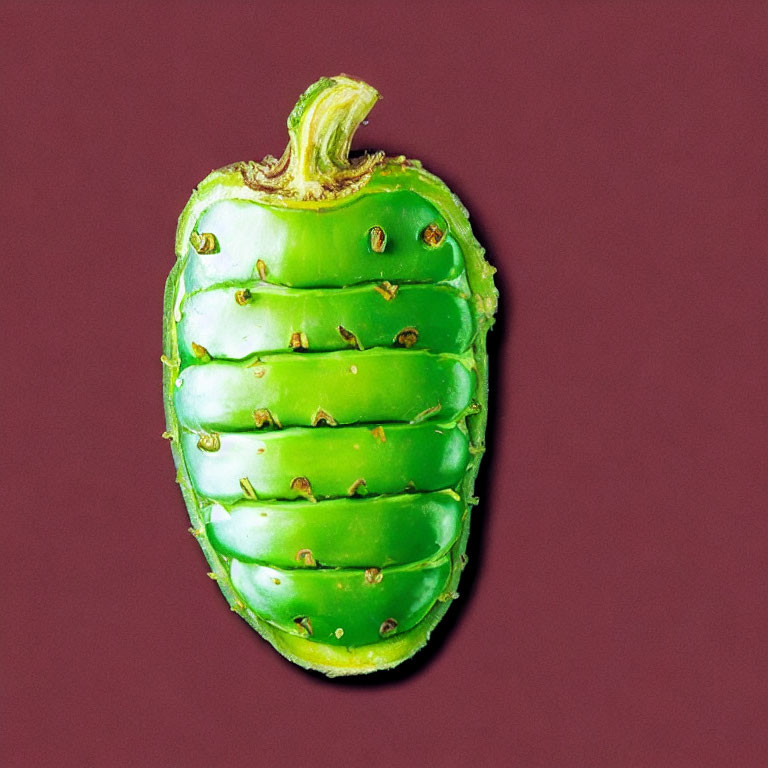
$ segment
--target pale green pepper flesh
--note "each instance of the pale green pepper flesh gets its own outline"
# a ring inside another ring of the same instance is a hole
[[[383,568],[437,559],[445,555],[460,533],[464,506],[457,494],[445,492],[334,499],[315,503],[299,500],[288,502],[241,501],[229,507],[218,505],[204,509],[207,535],[215,549],[222,554],[239,560],[292,569],[301,566],[340,568]]]

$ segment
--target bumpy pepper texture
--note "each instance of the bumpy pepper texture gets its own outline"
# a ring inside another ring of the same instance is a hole
[[[465,209],[444,184],[414,161],[377,153],[349,159],[350,138],[379,96],[367,83],[341,76],[321,79],[304,93],[288,119],[289,144],[282,157],[235,164],[211,173],[197,188],[180,217],[176,242],[177,260],[166,285],[163,363],[167,430],[194,533],[230,606],[286,657],[302,666],[333,675],[359,674],[395,666],[420,649],[454,597],[464,561],[475,478],[484,446],[487,399],[486,335],[497,307],[493,271],[471,231]]]

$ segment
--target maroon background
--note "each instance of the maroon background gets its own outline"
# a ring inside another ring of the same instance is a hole
[[[558,766],[768,766],[767,387],[768,200],[767,115],[768,9],[764,3],[705,2],[421,4],[249,3],[3,3],[0,21],[3,455],[1,761],[4,766]],[[420,158],[461,195],[498,271],[503,310],[492,340],[494,378],[493,429],[463,592],[427,653],[398,673],[356,683],[330,682],[289,665],[226,607],[188,528],[163,430],[159,358],[163,282],[172,265],[175,221],[194,185],[213,167],[283,150],[287,115],[300,92],[319,76],[342,71],[365,78],[385,96],[355,144]]]

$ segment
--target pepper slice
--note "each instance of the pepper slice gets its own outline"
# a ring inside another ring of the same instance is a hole
[[[381,581],[371,583],[365,576],[365,571],[357,569],[349,570],[290,571],[233,561],[231,572],[232,584],[248,607],[258,615],[286,632],[326,644],[352,647],[365,645],[408,630],[424,617],[446,586],[451,570],[449,558],[444,558],[428,566],[384,569]]]
[[[202,365],[189,366],[180,373],[174,400],[180,424],[189,428],[220,431],[254,430],[254,413],[270,412],[274,426],[346,425],[361,422],[406,422],[431,419],[443,422],[455,420],[469,405],[476,387],[475,373],[467,368],[471,360],[416,351],[373,349],[361,353],[350,351],[301,355],[266,356],[256,361],[224,362],[215,361]]]
[[[313,352],[400,345],[396,338],[404,329],[415,329],[418,337],[412,347],[437,352],[461,353],[470,345],[475,329],[471,307],[459,291],[450,286],[401,286],[395,300],[387,301],[371,286],[337,289],[296,290],[288,289],[251,290],[246,302],[237,301],[238,289],[227,287],[212,288],[188,296],[181,305],[181,319],[177,327],[179,349],[185,361],[195,359],[193,344],[204,347],[213,359],[242,359],[253,354],[274,353],[293,349],[292,339],[296,333],[302,338],[301,347]]]
[[[283,568],[304,568],[310,563],[327,567],[381,568],[436,559],[444,555],[459,535],[464,507],[456,493],[436,492],[328,500],[314,503],[308,501],[274,502],[241,501],[227,508],[218,504],[204,511],[209,520],[206,529],[209,540],[218,552],[241,561],[269,564]]]
[[[257,499],[329,498],[352,495],[359,490],[372,494],[400,493],[404,490],[429,491],[452,487],[461,480],[469,460],[467,436],[457,427],[447,428],[432,424],[398,425],[376,427],[347,427],[327,430],[296,428],[260,433],[221,433],[214,452],[197,446],[201,439],[199,434],[182,429],[181,438],[193,487],[200,496],[230,502],[246,497],[241,480],[246,479]],[[309,487],[295,480],[305,479]],[[354,485],[363,479],[365,484]]]
[[[463,256],[455,239],[449,236],[436,248],[430,248],[420,237],[425,228],[434,223],[444,231],[448,228],[445,220],[431,204],[413,191],[401,191],[396,193],[367,195],[312,217],[302,211],[258,205],[246,200],[222,200],[206,209],[195,224],[196,232],[228,233],[218,239],[218,251],[213,254],[200,254],[190,245],[185,280],[189,291],[217,283],[246,281],[259,277],[255,266],[259,260],[264,264],[264,282],[298,288],[341,287],[369,281],[386,280],[393,282],[438,282],[455,278],[463,269]],[[369,231],[377,225],[386,236],[386,244],[382,251],[372,250]]]

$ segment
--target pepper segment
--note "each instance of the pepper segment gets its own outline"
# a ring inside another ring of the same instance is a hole
[[[198,219],[195,232],[219,233],[217,253],[198,253],[190,242],[185,279],[188,291],[223,282],[243,282],[260,277],[255,266],[260,259],[264,265],[265,283],[301,288],[340,287],[384,279],[397,283],[405,282],[434,283],[453,279],[464,270],[463,256],[456,240],[449,236],[438,248],[430,247],[423,240],[423,232],[432,225],[447,229],[445,219],[422,197],[410,190],[395,193],[367,195],[313,217],[301,210],[260,207],[245,201],[227,199],[213,204]],[[372,241],[370,231],[379,229],[380,235]]]
[[[176,241],[177,262],[166,285],[164,332],[164,394],[169,437],[193,531],[230,606],[291,661],[332,676],[370,672],[395,666],[422,647],[454,597],[462,568],[487,415],[487,367],[485,339],[497,305],[493,271],[471,231],[464,208],[446,186],[414,161],[377,153],[348,158],[352,135],[379,95],[362,81],[341,76],[319,80],[303,94],[288,120],[289,143],[282,157],[235,164],[212,173],[196,189],[180,218]]]
[[[411,493],[398,495],[335,499],[314,503],[307,501],[278,502],[241,501],[229,506],[217,504],[205,509],[207,536],[217,552],[245,563],[272,565],[286,569],[312,567],[378,569],[439,559],[446,554],[460,534],[464,507],[458,494],[443,491],[434,493]]]
[[[200,496],[230,502],[244,497],[242,481],[245,477],[258,499],[324,498],[350,496],[362,487],[352,488],[358,480],[363,479],[365,494],[399,493],[407,489],[430,491],[453,487],[461,480],[469,459],[467,436],[457,427],[448,428],[430,424],[410,425],[395,424],[375,427],[348,427],[326,430],[297,428],[255,433],[220,433],[217,437],[215,450],[200,446],[201,435],[184,429],[180,436],[182,449],[185,453],[191,483]],[[295,482],[297,478],[305,479],[309,487]]]
[[[285,632],[328,644],[349,647],[363,646],[408,630],[418,623],[428,612],[444,589],[450,575],[451,567],[448,557],[427,565],[386,569],[380,582],[366,578],[364,570],[347,570],[291,571],[233,561],[231,573],[233,585],[250,609]]]
[[[373,349],[362,352],[350,351],[301,355],[272,355],[240,361],[212,361],[204,365],[190,365],[179,374],[175,395],[175,406],[180,424],[188,428],[212,431],[246,431],[254,429],[256,414],[269,411],[272,423],[258,426],[332,426],[371,422],[454,421],[470,404],[477,385],[471,358],[422,352]]]
[[[456,289],[448,285],[425,286],[401,285],[394,300],[386,301],[373,286],[360,286],[344,289],[317,289],[313,290],[277,289],[259,290],[249,283],[247,298],[238,300],[238,289],[217,287],[189,295],[181,304],[178,331],[179,350],[185,361],[197,357],[193,345],[203,346],[214,359],[242,359],[253,354],[274,353],[294,348],[323,352],[353,348],[398,347],[404,346],[397,336],[407,329],[415,329],[417,338],[408,346],[438,352],[460,353],[468,348],[475,330],[472,309],[468,300]],[[299,335],[299,344],[293,344],[294,333]]]

